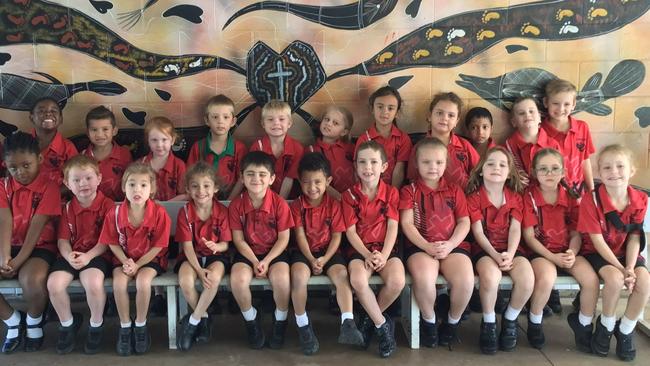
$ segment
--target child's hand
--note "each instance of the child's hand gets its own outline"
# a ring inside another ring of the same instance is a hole
[[[373,255],[369,256],[364,259],[364,265],[366,269],[370,269],[375,270],[374,257]]]
[[[202,269],[200,273],[200,278],[204,289],[211,289],[215,285],[214,280],[211,276],[211,272],[207,269]]]
[[[434,244],[435,252],[434,258],[440,260],[447,258],[453,248],[453,245],[448,241],[437,241],[432,244]]]
[[[207,238],[202,237],[203,243],[205,244],[207,248],[211,250],[213,254],[216,254],[218,251],[218,246],[216,242],[209,240],[205,239]]]
[[[259,261],[255,268],[255,276],[259,278],[263,278],[267,277],[268,268],[268,264],[266,260],[264,259],[260,261]]]
[[[633,268],[630,268],[626,267],[624,271],[624,284],[626,288],[627,288],[629,292],[632,292],[634,288],[636,280],[636,274]]]
[[[375,251],[373,252],[373,256],[374,270],[378,272],[379,272],[383,269],[386,264],[386,259],[383,254],[379,251]]]
[[[73,258],[71,262],[70,263],[71,265],[74,269],[79,270],[84,267],[87,266],[90,261],[90,257],[86,253],[76,252],[72,252],[71,255]]]
[[[575,255],[571,249],[569,249],[563,253],[560,254],[561,260],[561,265],[559,265],[563,268],[572,268],[575,263]]]
[[[501,255],[501,260],[499,263],[499,267],[501,271],[508,271],[512,269],[513,265],[513,255],[507,251],[500,253]]]
[[[126,262],[124,263],[123,264],[123,272],[127,275],[131,277],[135,275],[136,274],[139,267],[132,258],[128,258]]]
[[[317,258],[316,258],[311,262],[312,272],[315,275],[321,275],[323,271],[323,258],[321,257]]]
[[[428,242],[425,248],[425,252],[430,256],[435,258],[437,254],[438,250],[437,246],[435,242]]]
[[[13,270],[12,268],[9,264],[12,258],[10,256],[8,257],[0,257],[0,276],[6,278],[13,277],[12,272],[13,274]]]

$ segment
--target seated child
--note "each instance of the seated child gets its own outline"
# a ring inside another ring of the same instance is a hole
[[[178,135],[171,121],[165,117],[154,117],[146,122],[144,126],[144,137],[150,150],[149,154],[141,159],[141,162],[151,166],[156,174],[157,183],[155,192],[155,199],[160,201],[177,200],[185,200],[186,198],[183,180],[186,168],[185,163],[171,152],[171,148],[177,139]]]

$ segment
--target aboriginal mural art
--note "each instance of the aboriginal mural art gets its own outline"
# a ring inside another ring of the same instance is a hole
[[[234,134],[247,143],[261,134],[259,108],[270,99],[286,99],[295,115],[291,134],[307,144],[313,138],[312,131],[326,105],[336,103],[352,110],[356,121],[352,133],[357,136],[371,123],[366,98],[376,88],[387,83],[400,89],[405,101],[399,120],[400,127],[412,133],[425,131],[428,101],[439,91],[454,90],[471,106],[485,106],[494,113],[496,139],[504,139],[509,131],[506,113],[515,97],[531,95],[541,100],[544,84],[555,77],[571,80],[579,89],[575,114],[589,123],[598,147],[619,140],[636,147],[638,166],[647,167],[650,130],[650,88],[644,78],[649,61],[650,0],[563,0],[525,2],[504,0],[455,2],[440,0],[293,1],[159,0],[122,1],[102,0],[8,0],[0,3],[0,136],[29,127],[28,111],[35,98],[52,95],[64,109],[64,134],[83,146],[84,116],[89,107],[104,103],[116,113],[120,129],[118,141],[140,151],[140,128],[149,117],[162,114],[172,118],[184,137],[175,148],[181,157],[193,141],[207,133],[202,121],[202,103],[213,94],[224,93],[236,102],[238,119]]]

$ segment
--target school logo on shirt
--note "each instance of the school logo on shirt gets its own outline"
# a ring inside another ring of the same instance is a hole
[[[456,209],[455,208],[455,202],[450,198],[446,198],[445,201],[447,206],[452,210]]]
[[[227,168],[230,172],[234,172],[235,170],[235,163],[233,159],[229,160],[227,164]]]
[[[95,232],[97,233],[101,232],[102,226],[103,228],[103,217],[100,215],[96,218],[95,223]]]
[[[112,171],[115,175],[119,176],[123,174],[124,170],[122,167],[118,166],[114,166],[112,167]]]
[[[277,227],[277,222],[276,220],[272,218],[273,219],[269,219],[268,223],[271,228],[276,229]]]
[[[285,173],[288,172],[291,166],[293,158],[293,156],[286,155],[284,158],[284,169]]]
[[[152,230],[147,233],[147,239],[149,242],[153,241],[153,237],[154,235],[153,230]]]
[[[456,153],[456,157],[460,162],[464,162],[467,158],[466,154],[461,152],[457,152],[459,153]]]
[[[585,150],[586,144],[586,140],[584,139],[578,139],[576,143],[576,148],[581,152],[583,152]]]
[[[177,180],[175,178],[171,178],[168,182],[168,187],[174,191],[175,191],[177,187]]]
[[[50,157],[49,159],[50,163],[53,167],[58,168],[61,164],[61,160],[57,157]]]
[[[388,208],[385,204],[383,205],[382,206],[379,211],[381,216],[385,216],[387,214]]]
[[[41,193],[34,193],[33,197],[32,198],[32,209],[36,209],[39,205],[43,197],[43,194]]]
[[[216,223],[212,228],[212,231],[216,238],[220,238],[221,233],[221,229],[220,228]]]
[[[332,222],[332,219],[330,218],[326,218],[324,221],[325,226],[329,226],[327,227],[331,226]]]
[[[353,153],[351,152],[346,152],[345,157],[348,161],[352,162],[353,160]]]

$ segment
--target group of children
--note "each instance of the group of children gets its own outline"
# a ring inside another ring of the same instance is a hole
[[[405,284],[405,265],[412,277],[415,297],[422,314],[421,341],[424,346],[452,345],[474,288],[474,273],[478,274],[482,316],[479,345],[484,354],[515,350],[518,334],[517,318],[528,302],[527,340],[535,349],[544,347],[543,312],[558,273],[573,275],[581,286],[579,310],[567,316],[578,350],[607,356],[612,334],[617,338],[616,353],[622,360],[634,359],[633,330],[650,294],[650,277],[640,253],[645,244],[642,228],[648,197],[628,185],[634,170],[630,151],[618,145],[607,146],[596,158],[601,184],[594,186],[589,159],[594,150],[586,123],[570,116],[575,105],[576,89],[565,80],[550,81],[544,103],[549,114],[543,121],[533,98],[523,98],[513,102],[510,120],[516,132],[500,147],[491,140],[492,115],[481,107],[466,113],[470,141],[453,133],[461,114],[462,102],[455,93],[436,94],[429,108],[429,133],[412,148],[410,137],[398,128],[395,120],[403,101],[392,87],[382,87],[369,97],[374,124],[353,144],[348,140],[353,121],[349,111],[332,105],[323,113],[318,140],[306,149],[287,134],[292,124],[290,106],[273,100],[263,107],[261,123],[266,135],[253,143],[249,151],[229,133],[236,123],[233,102],[221,95],[209,99],[204,115],[210,133],[191,148],[188,167],[170,151],[177,137],[172,122],[159,116],[146,122],[144,132],[151,153],[133,164],[129,152],[112,141],[117,132],[114,116],[104,106],[93,109],[85,119],[91,144],[79,157],[57,130],[62,121],[61,111],[52,99],[39,99],[30,115],[35,127],[33,134],[18,132],[4,140],[4,160],[8,174],[0,188],[0,277],[19,279],[28,312],[15,311],[0,295],[0,316],[8,329],[2,352],[11,353],[24,342],[25,351],[39,350],[43,339],[43,312],[49,298],[60,319],[57,353],[72,352],[82,316],[71,312],[66,288],[77,276],[86,290],[91,317],[84,352],[96,353],[101,345],[106,276],[111,276],[120,325],[116,348],[119,355],[145,354],[151,343],[146,325],[152,278],[166,271],[171,220],[156,200],[188,200],[178,214],[174,239],[182,249],[175,266],[181,289],[192,311],[181,320],[177,345],[183,351],[210,339],[212,326],[207,310],[225,273],[229,272],[233,296],[242,312],[251,348],[283,347],[290,301],[293,305],[301,349],[306,355],[317,352],[320,346],[306,311],[308,279],[313,275],[328,275],[336,288],[336,298],[341,311],[339,343],[367,347],[375,334],[380,355],[388,358],[395,350],[394,323],[385,310],[398,298]],[[250,285],[253,278],[269,278],[275,305],[270,333],[262,331],[260,312],[253,306]],[[501,275],[510,275],[514,287],[497,333],[495,305]],[[448,313],[436,320],[436,279],[440,271],[448,282],[450,302]],[[631,291],[624,316],[617,322],[615,308],[624,287]],[[136,285],[136,316],[131,319],[127,286],[132,279]],[[600,279],[604,282],[602,313],[593,326]],[[75,196],[61,206],[58,180]],[[369,277],[376,273],[384,280],[378,294],[369,285]],[[353,314],[353,291],[364,310],[357,323]],[[397,241],[399,231],[404,235],[403,248]],[[231,200],[227,209],[217,199]],[[197,280],[203,285],[200,294],[194,286]]]

